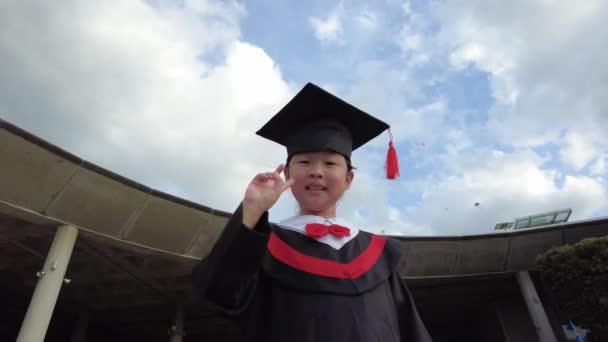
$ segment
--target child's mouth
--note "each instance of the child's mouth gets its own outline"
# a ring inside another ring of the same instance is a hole
[[[304,188],[307,190],[319,191],[323,191],[327,189],[327,188],[321,185],[308,185]]]

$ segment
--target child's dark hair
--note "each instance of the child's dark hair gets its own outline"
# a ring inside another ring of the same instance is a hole
[[[353,166],[351,161],[350,158],[343,156],[345,158],[347,165],[347,172],[349,172],[353,170],[356,170],[356,167]],[[285,165],[288,167],[291,160],[293,156],[293,155],[288,157]]]

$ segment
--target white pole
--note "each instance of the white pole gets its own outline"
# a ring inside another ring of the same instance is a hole
[[[551,326],[549,320],[535,288],[532,280],[529,275],[528,271],[521,271],[515,274],[532,320],[539,338],[540,342],[555,342],[557,339]]]
[[[58,227],[53,241],[46,259],[42,270],[38,273],[39,279],[30,302],[29,306],[16,341],[19,342],[43,342],[48,328],[57,299],[59,294],[78,233],[78,229],[67,225],[63,225]]]

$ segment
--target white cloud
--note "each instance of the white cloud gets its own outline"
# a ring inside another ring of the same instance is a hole
[[[431,24],[428,17],[413,11],[409,2],[403,2],[403,18],[400,29],[396,37],[396,43],[403,53],[408,66],[419,66],[430,62],[436,49],[434,41],[431,32]]]
[[[559,143],[564,131],[581,136],[592,136],[596,154],[585,158],[597,158],[601,150],[608,150],[608,139],[604,133],[608,128],[608,102],[603,95],[607,92],[605,71],[608,67],[608,45],[603,44],[608,38],[604,23],[608,18],[608,7],[605,1],[587,1],[579,6],[557,1],[534,2],[526,1],[489,1],[483,2],[463,1],[436,3],[433,8],[441,26],[439,37],[453,66],[460,69],[470,65],[488,74],[495,103],[491,111],[487,127],[501,142],[517,146],[536,146],[552,143]]]
[[[450,61],[452,65],[459,69],[463,69],[467,67],[470,63],[475,63],[483,59],[485,52],[483,48],[478,44],[470,43],[460,47],[454,51],[450,55]]]
[[[314,31],[315,37],[320,41],[326,43],[334,43],[339,44],[343,43],[343,27],[341,14],[343,6],[339,5],[328,14],[326,18],[314,17],[309,18],[309,21]]]
[[[606,208],[605,157],[608,153],[608,139],[604,132],[608,131],[608,102],[605,98],[608,49],[599,42],[608,39],[608,31],[600,24],[608,18],[608,11],[598,0],[576,10],[571,19],[568,14],[569,4],[554,2],[491,2],[458,1],[433,3],[429,10],[438,15],[438,34],[430,22],[405,1],[404,16],[396,42],[403,52],[405,63],[399,67],[382,60],[359,62],[352,72],[355,80],[344,93],[356,104],[372,113],[376,113],[392,125],[394,135],[405,143],[405,174],[412,175],[412,179],[403,178],[399,183],[403,186],[403,197],[408,196],[407,208],[391,208],[395,203],[388,202],[382,214],[398,219],[403,234],[426,232],[457,234],[489,232],[497,222],[512,220],[516,217],[564,207],[574,208],[573,219],[585,218]],[[471,119],[466,112],[454,111],[442,96],[429,96],[424,87],[431,82],[442,82],[442,78],[469,72],[473,68],[487,75],[494,101],[488,113],[471,114],[476,118]],[[436,81],[417,78],[416,67],[432,61],[431,67],[442,66]],[[423,153],[416,153],[412,143],[422,140],[432,147]],[[538,155],[531,147],[547,147],[550,151],[557,150],[558,160],[550,154]],[[366,162],[362,165],[370,172],[381,156],[376,156],[378,160]],[[423,193],[419,203],[411,204],[415,193]],[[371,145],[379,146],[386,139],[376,139]],[[400,196],[392,189],[386,189],[393,198]],[[375,192],[370,192],[383,203],[382,196]],[[555,167],[559,162],[573,169]],[[380,219],[389,228],[390,222]]]
[[[598,158],[594,164],[592,165],[591,170],[592,174],[597,175],[606,175],[608,172],[608,165],[607,167],[608,162],[608,158],[607,156],[603,156],[603,157]]]
[[[410,25],[404,25],[400,33],[401,37],[400,43],[402,50],[411,51],[415,51],[420,49],[422,41],[424,39],[422,35],[416,32],[412,29]]]
[[[355,18],[356,22],[363,28],[369,31],[372,31],[376,29],[378,25],[378,20],[375,13],[371,11],[368,9],[363,9]]]
[[[390,189],[397,184],[392,181],[388,181],[370,173],[377,171],[382,167],[375,168],[369,167],[364,171],[358,171],[352,186],[350,190],[344,195],[344,199],[338,208],[340,212],[345,213],[345,219],[357,226],[371,232],[394,235],[433,235],[433,230],[428,227],[421,227],[410,224],[399,208],[394,207],[389,199]],[[378,163],[374,160],[363,160],[359,157],[358,161],[365,165],[382,164]]]
[[[405,1],[405,16],[397,42],[407,59],[412,60],[417,54],[432,58],[432,62],[452,68],[437,71],[439,84],[449,71],[455,76],[472,68],[487,74],[494,102],[488,114],[487,122],[469,122],[463,114],[452,110],[448,102],[427,97],[423,102],[443,104],[436,116],[426,114],[425,106],[406,104],[399,125],[409,128],[396,135],[412,136],[414,131],[444,147],[431,156],[409,152],[410,167],[426,166],[429,175],[401,181],[405,194],[423,193],[420,203],[401,211],[401,219],[409,225],[443,234],[458,234],[490,231],[496,222],[511,220],[515,217],[563,207],[573,207],[573,219],[585,218],[606,208],[606,163],[608,152],[608,138],[603,132],[608,131],[608,102],[605,98],[608,47],[600,42],[608,39],[608,32],[602,24],[608,17],[608,7],[602,1],[590,1],[580,8],[573,9],[569,4],[559,2],[491,1],[483,3],[463,0],[454,2],[435,2],[429,9],[436,16],[439,32],[435,34],[423,17]],[[550,154],[542,157],[527,149],[540,146],[556,149],[559,158],[555,161]],[[504,144],[509,147],[506,151],[490,150],[485,145]],[[572,172],[560,170],[563,165],[569,167]],[[450,113],[449,118],[440,113]]]
[[[401,5],[401,9],[404,15],[407,16],[411,15],[412,13],[411,3],[410,0],[403,0]]]
[[[440,98],[430,102],[423,101],[422,105],[413,105],[425,98],[421,93],[421,84],[415,81],[408,72],[379,60],[360,62],[353,70],[353,75],[357,81],[350,84],[341,95],[357,106],[370,113],[377,115],[390,124],[396,140],[416,139],[422,137],[428,138],[429,132],[433,132],[433,128],[442,125],[445,114],[445,104]],[[379,142],[386,143],[386,139],[376,139],[372,144]]]
[[[409,64],[413,66],[425,64],[431,60],[431,56],[426,46],[427,44],[425,41],[426,37],[416,29],[407,23],[402,26],[399,36],[398,44],[403,52],[406,54]]]
[[[255,130],[294,93],[286,84],[273,60],[261,49],[240,40],[238,18],[245,12],[240,6],[227,2],[186,2],[179,8],[164,4],[154,9],[141,2],[74,2],[48,3],[33,1],[18,1],[0,11],[3,32],[0,36],[0,58],[3,62],[0,83],[0,113],[7,119],[93,162],[148,185],[224,210],[233,210],[252,175],[282,161],[282,150],[254,136]]]
[[[565,139],[565,145],[560,152],[560,158],[565,164],[579,170],[587,166],[598,154],[598,152],[592,141],[589,141],[585,136],[573,132],[566,135]]]
[[[509,154],[499,151],[471,149],[465,154],[443,156],[446,165],[451,165],[452,169],[449,175],[438,179],[434,179],[419,185],[423,192],[421,204],[407,208],[406,220],[411,225],[432,230],[436,233],[457,235],[490,232],[496,223],[510,221],[518,217],[566,207],[573,208],[573,220],[588,217],[597,210],[605,207],[604,203],[608,200],[606,184],[601,180],[582,176],[562,175],[552,170],[543,169],[545,159],[528,150]],[[559,186],[559,181],[563,176],[563,184]]]

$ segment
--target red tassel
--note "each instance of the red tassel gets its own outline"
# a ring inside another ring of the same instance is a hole
[[[389,133],[390,137],[389,146],[387,154],[386,167],[387,174],[387,178],[392,180],[397,178],[399,175],[399,169],[397,153],[393,143],[392,134],[389,127]]]

